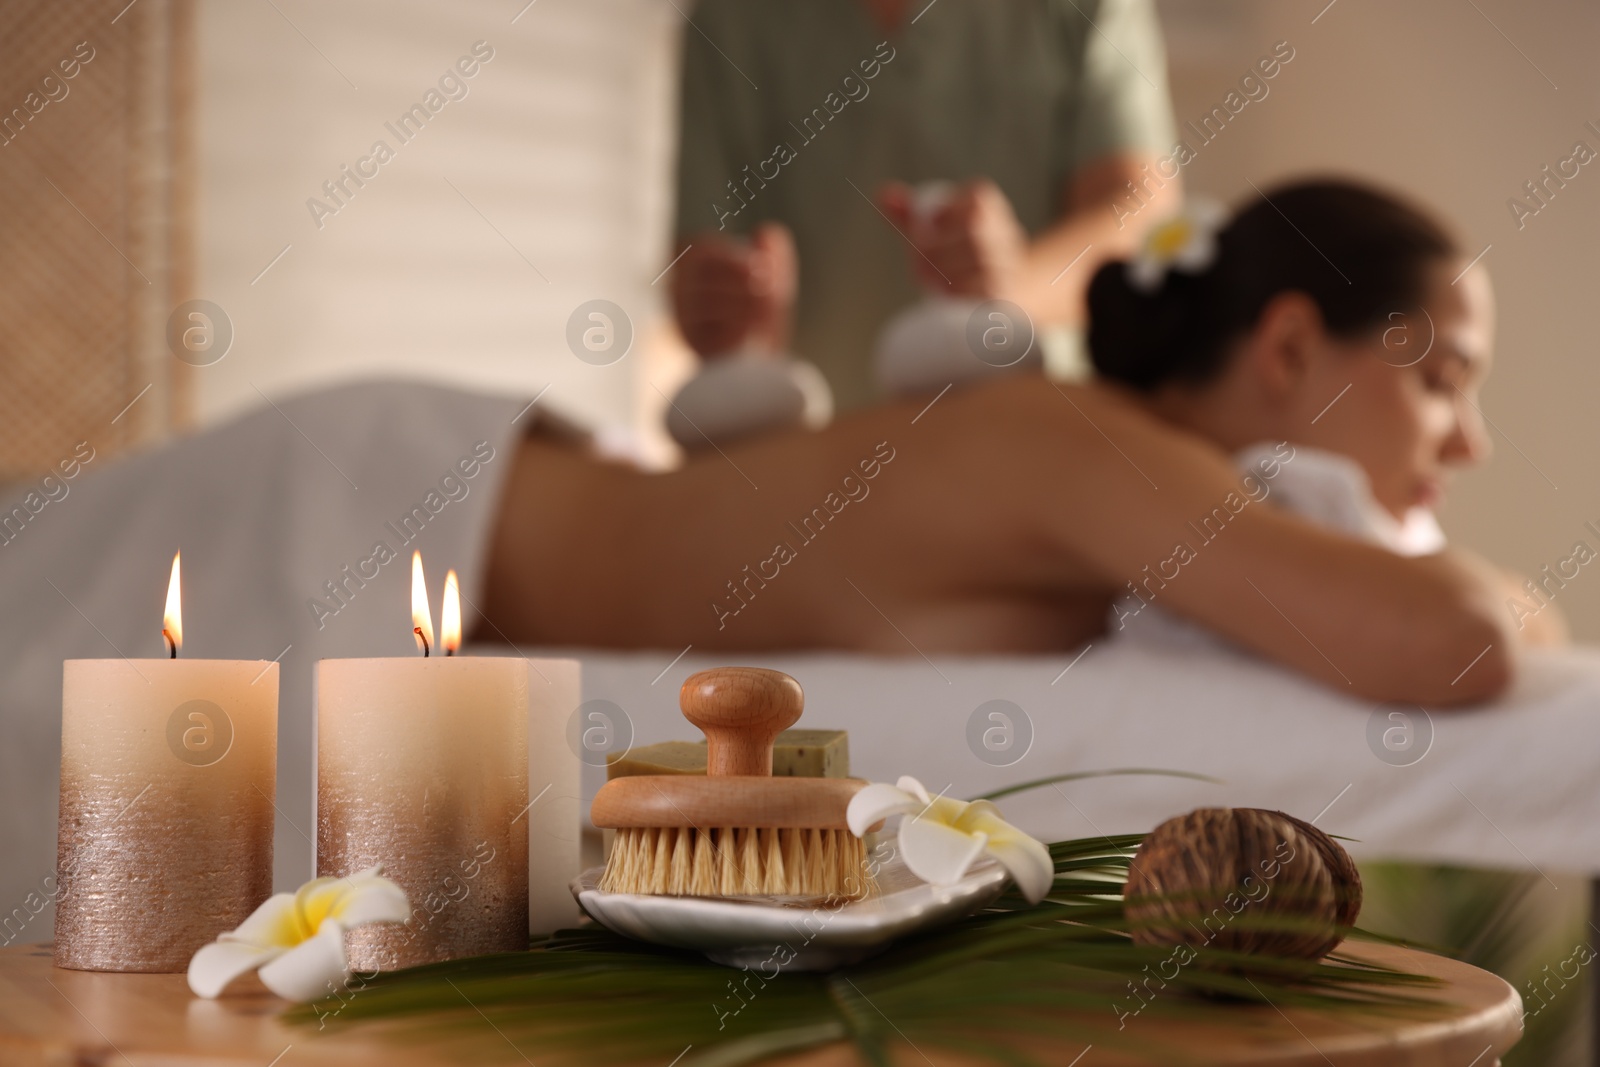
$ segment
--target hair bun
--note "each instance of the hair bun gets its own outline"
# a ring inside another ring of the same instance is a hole
[[[1088,319],[1087,341],[1093,367],[1102,376],[1146,392],[1171,379],[1201,379],[1211,368],[1207,333],[1200,320],[1204,313],[1207,276],[1169,269],[1154,292],[1145,292],[1131,285],[1125,261],[1109,261],[1098,269],[1087,291]]]
[[[1125,262],[1110,262],[1096,272],[1087,291],[1088,345],[1093,366],[1101,376],[1149,393],[1170,382],[1198,386],[1222,372],[1234,340],[1248,335],[1276,295],[1291,291],[1306,294],[1317,304],[1326,332],[1345,341],[1368,341],[1393,311],[1416,307],[1425,300],[1438,267],[1462,256],[1459,245],[1443,226],[1424,211],[1385,191],[1348,180],[1324,177],[1290,183],[1253,197],[1217,235],[1214,261],[1199,274],[1188,274],[1170,262],[1154,292],[1143,292],[1131,283]]]

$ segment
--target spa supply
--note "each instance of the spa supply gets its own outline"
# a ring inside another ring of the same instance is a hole
[[[511,821],[528,803],[529,664],[519,658],[419,658],[326,659],[317,664],[317,762],[316,869],[319,877],[344,878],[379,864],[413,903],[413,917],[407,924],[366,926],[347,935],[351,964],[359,971],[386,970],[478,954],[522,950],[528,945],[528,860],[526,827]]]
[[[1043,365],[1042,347],[1035,343],[1034,326],[1022,310],[1010,302],[949,295],[943,282],[927,286],[923,299],[890,319],[881,330],[875,346],[874,369],[878,385],[889,397],[936,391],[958,384],[1024,367],[1037,368]],[[911,193],[911,235],[914,242],[924,241],[935,217],[956,191],[953,182],[933,181],[917,185]]]
[[[675,740],[632,748],[624,753],[612,753],[607,756],[607,780],[625,777],[648,775],[704,775],[706,767],[707,751],[704,742]]]
[[[707,361],[699,373],[680,389],[666,412],[667,430],[680,447],[689,452],[720,445],[754,434],[794,428],[821,429],[832,417],[832,395],[826,380],[814,365],[777,354],[749,349]]]
[[[779,734],[774,743],[772,777],[810,777],[849,778],[848,734],[841,730],[789,729]],[[607,771],[608,779],[639,775],[674,774],[705,775],[708,749],[705,739],[697,741],[670,741],[638,747],[608,756]]]
[[[422,655],[409,658],[329,659],[317,663],[316,869],[320,877],[344,878],[378,865],[412,902],[412,917],[407,923],[366,926],[346,934],[350,963],[357,971],[386,970],[484,953],[526,950],[532,932],[548,932],[569,922],[572,908],[564,887],[579,870],[574,811],[561,800],[577,793],[578,760],[565,741],[566,719],[578,701],[578,667],[574,661],[451,655],[459,644],[459,611],[450,604],[441,648],[433,648],[431,618],[419,560],[414,557],[413,620]]]
[[[912,872],[894,840],[880,840],[867,852],[866,865],[875,889],[868,899],[831,903],[824,908],[798,907],[787,901],[724,900],[703,897],[610,893],[599,887],[604,868],[594,867],[572,883],[572,892],[588,914],[612,932],[641,941],[698,951],[714,962],[771,977],[781,972],[826,971],[870,957],[902,937],[963,919],[991,905],[1005,890],[1009,881],[1005,868],[987,858],[980,859],[957,883],[934,887]]]
[[[781,732],[773,745],[773,777],[811,777],[850,778],[849,766],[848,733],[842,730],[792,729]]]
[[[1145,838],[1131,864],[1124,896],[1133,939],[1141,944],[1208,947],[1231,952],[1310,960],[1320,959],[1340,943],[1358,918],[1363,891],[1357,869],[1342,846],[1316,827],[1281,812],[1249,808],[1203,808],[1163,822]]]
[[[54,958],[57,967],[81,970],[182,973],[197,949],[243,922],[271,893],[279,674],[276,662],[180,658],[182,635],[178,561],[174,558],[164,628],[170,657],[162,659],[69,660],[63,665],[62,736]]]
[[[597,794],[590,812],[594,826],[619,830],[599,889],[606,892],[706,896],[768,896],[831,900],[861,899],[870,889],[865,846],[849,829],[846,813],[850,798],[867,783],[857,779],[772,778],[772,747],[778,734],[799,719],[805,698],[796,680],[777,671],[746,667],[723,667],[691,674],[679,692],[682,713],[707,735],[707,776],[681,774],[619,777],[607,782]]]

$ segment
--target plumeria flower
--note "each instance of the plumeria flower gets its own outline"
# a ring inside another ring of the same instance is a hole
[[[1216,235],[1226,219],[1226,211],[1220,205],[1204,200],[1189,201],[1180,213],[1154,226],[1145,236],[1140,250],[1126,266],[1127,278],[1136,289],[1148,294],[1160,289],[1168,270],[1178,270],[1192,274],[1202,272],[1214,262],[1217,252]]]
[[[958,882],[980,855],[989,854],[1005,868],[1030,903],[1036,903],[1048,893],[1054,881],[1054,864],[1045,845],[1003,820],[996,805],[984,800],[968,802],[945,797],[932,797],[917,779],[903,775],[895,785],[873,782],[856,793],[847,808],[847,824],[857,838],[888,815],[903,814],[898,834],[898,851],[913,874],[932,885],[945,886]]]
[[[382,876],[379,865],[345,878],[316,878],[293,893],[277,893],[260,905],[240,927],[197,950],[186,973],[191,990],[200,997],[215,998],[234,978],[258,968],[261,981],[270,991],[290,1001],[307,1002],[326,994],[329,984],[348,980],[349,972],[343,937],[345,931],[370,922],[402,922],[410,918],[410,905],[402,888]]]

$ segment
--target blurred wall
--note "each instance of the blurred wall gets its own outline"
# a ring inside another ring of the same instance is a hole
[[[1441,517],[1452,538],[1528,575],[1566,559],[1579,539],[1600,551],[1600,536],[1583,528],[1591,520],[1600,528],[1600,497],[1592,471],[1600,433],[1593,411],[1600,375],[1594,356],[1600,304],[1593,293],[1600,266],[1600,162],[1588,164],[1520,228],[1506,202],[1516,196],[1531,204],[1522,186],[1569,157],[1577,140],[1600,152],[1600,99],[1600,68],[1594,61],[1600,12],[1581,0],[1549,0],[1532,8],[1505,0],[1345,0],[1284,3],[1265,0],[1164,0],[1161,11],[1168,34],[1177,118],[1199,121],[1276,42],[1288,40],[1296,56],[1271,82],[1268,97],[1248,104],[1184,172],[1190,188],[1232,202],[1287,176],[1329,170],[1365,175],[1409,191],[1455,223],[1472,253],[1492,245],[1482,260],[1496,287],[1499,321],[1495,370],[1482,395],[1483,410],[1493,427],[1495,454],[1484,468],[1458,479]],[[1600,567],[1586,567],[1555,596],[1580,638],[1600,641]]]
[[[205,0],[199,11],[201,195],[199,289],[228,312],[236,332],[232,352],[199,375],[198,403],[208,422],[306,387],[373,373],[421,375],[472,387],[534,395],[549,384],[547,400],[594,422],[627,422],[633,409],[635,357],[601,368],[574,358],[564,341],[568,315],[583,301],[604,297],[628,309],[638,336],[648,336],[660,316],[652,280],[664,264],[673,67],[679,14],[660,0],[477,0],[459,3],[282,0],[250,4]],[[440,91],[440,80],[481,41],[492,57]],[[398,121],[417,102],[428,116],[419,132]],[[361,164],[381,139],[394,158]],[[377,172],[359,187],[340,168]],[[346,191],[330,197],[323,184],[342,180]],[[313,197],[337,214],[307,207]]]

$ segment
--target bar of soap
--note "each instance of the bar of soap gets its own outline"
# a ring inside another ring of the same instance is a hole
[[[775,777],[808,777],[845,778],[850,776],[847,732],[842,730],[806,729],[789,729],[779,734],[774,746],[773,773]]]
[[[641,775],[704,775],[707,762],[707,749],[704,742],[668,741],[660,743],[635,747],[624,753],[612,753],[607,756],[607,779]]]
[[[792,729],[781,732],[774,744],[773,773],[774,777],[849,777],[848,734],[844,730]],[[608,756],[607,779],[639,775],[704,775],[706,770],[707,748],[703,739],[697,742],[671,741],[636,747],[625,753]]]

